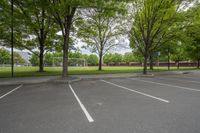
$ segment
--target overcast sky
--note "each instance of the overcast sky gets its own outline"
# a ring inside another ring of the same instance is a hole
[[[124,41],[120,43],[124,43],[119,46],[116,47],[118,48],[114,48],[109,51],[111,53],[118,53],[123,54],[127,52],[131,52],[132,51],[130,47],[129,46],[129,42],[128,38],[124,37]],[[75,43],[75,47],[81,50],[81,53],[86,54],[92,54],[90,50],[88,49],[82,48],[82,46],[86,46],[85,42],[84,44],[80,39],[78,39],[76,45]],[[62,32],[61,31],[56,34],[61,35],[62,35]]]
[[[127,52],[131,52],[132,51],[130,47],[129,48],[129,43],[128,38],[124,44],[124,47],[118,46],[120,47],[114,48],[111,50],[110,49],[110,53],[118,53],[123,54]],[[81,42],[80,42],[76,44],[75,43],[75,47],[80,49],[81,53],[84,54],[92,54],[89,49],[85,49],[81,47],[85,44]],[[14,50],[14,51],[18,52],[22,50],[15,49]],[[27,50],[23,50],[23,52],[30,52]],[[9,47],[8,49],[7,47],[6,49],[10,51]],[[1,45],[0,48],[2,47]]]
[[[123,46],[120,45],[115,48],[112,49],[108,52],[113,53],[118,53],[123,54],[127,52],[131,52],[132,51],[130,47],[129,46],[129,41],[130,40],[126,39],[125,40],[122,45]],[[79,43],[75,44],[75,47],[80,49],[83,54],[91,54],[91,51],[88,49],[83,48],[81,47],[87,44],[84,44],[84,43],[80,41]]]

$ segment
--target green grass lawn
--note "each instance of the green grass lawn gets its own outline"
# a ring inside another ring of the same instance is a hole
[[[118,67],[113,66],[115,67],[103,67],[103,69],[102,71],[98,71],[98,67],[69,67],[69,73],[70,75],[81,74],[79,75],[88,74],[107,74],[124,73],[131,73],[142,72],[143,67],[134,67],[122,66]],[[17,77],[43,76],[48,76],[61,75],[62,73],[62,68],[60,67],[45,67],[45,72],[38,72],[38,67],[15,67],[14,70],[14,76]],[[9,67],[0,67],[0,78],[9,77],[10,77],[11,73],[11,68]],[[154,71],[167,71],[167,67],[154,67]],[[184,70],[197,69],[194,67],[180,67],[179,71],[180,70]],[[171,67],[171,70],[177,70],[176,67]]]

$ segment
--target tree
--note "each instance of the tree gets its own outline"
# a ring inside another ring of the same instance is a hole
[[[49,50],[51,42],[54,37],[53,36],[55,35],[56,31],[54,23],[50,17],[50,16],[47,11],[48,5],[49,4],[45,4],[49,1],[45,0],[25,0],[21,1],[15,0],[15,6],[18,8],[21,19],[21,21],[24,25],[24,29],[27,29],[23,31],[23,42],[17,47],[25,49],[24,48],[30,51],[39,57],[39,72],[43,72],[44,70],[44,58],[45,50]],[[36,47],[39,51],[39,54],[38,54],[34,51],[31,49],[35,49]]]
[[[116,2],[121,3],[121,1],[115,0],[108,1],[102,0],[95,1],[87,0],[48,0],[49,2],[49,11],[51,15],[52,13],[53,18],[55,21],[59,26],[62,33],[63,41],[63,77],[67,77],[68,75],[68,60],[69,48],[70,36],[73,25],[74,20],[74,16],[76,12],[77,9],[79,8],[83,9],[84,8],[96,8],[101,9],[99,8],[108,9],[118,9],[117,7],[121,4],[115,4],[118,6],[113,6],[113,3]],[[124,2],[123,0],[122,2]]]
[[[116,53],[112,54],[113,53],[109,53],[105,55],[104,58],[104,62],[109,65],[111,63],[117,64],[118,63],[122,62],[122,58],[123,58],[121,54]]]
[[[104,55],[103,59],[104,63],[106,63],[108,66],[111,62],[112,64],[112,54],[110,53],[108,53]]]
[[[143,55],[137,50],[135,50],[137,49],[133,50],[133,56],[134,56],[136,60],[134,61],[142,63],[144,59]]]
[[[77,13],[80,17],[78,23],[77,21],[78,31],[79,29],[78,35],[82,40],[84,42],[87,44],[86,48],[90,48],[91,52],[95,52],[99,57],[99,66],[98,70],[102,70],[102,60],[104,55],[112,48],[120,44],[121,43],[119,43],[123,33],[124,33],[123,22],[121,21],[122,15],[118,14],[114,11],[109,9],[94,9],[90,8],[90,9],[81,10]]]
[[[197,68],[200,68],[200,40],[197,40],[193,41],[190,45],[189,43],[186,47],[186,51],[189,58],[194,61],[197,61]]]
[[[76,12],[77,6],[81,4],[79,1],[60,0],[49,0],[49,11],[55,21],[59,26],[62,33],[63,41],[63,72],[62,76],[65,77],[69,76],[68,75],[68,61],[69,49],[70,37],[70,33],[72,25],[75,12]]]
[[[152,70],[154,69],[154,63],[158,57],[160,53],[159,51],[154,51],[152,50],[149,55],[149,67],[150,65],[149,69]]]
[[[0,64],[10,64],[11,62],[11,55],[9,51],[3,48],[0,48]],[[22,63],[20,64],[27,63],[25,59],[23,58],[22,57],[19,53],[15,52],[14,53],[14,63],[17,64]]]
[[[14,3],[14,0],[9,1],[5,0],[1,0],[0,3],[0,37],[0,45],[2,45],[11,48],[11,75],[13,78],[14,74],[14,48],[18,43],[19,45],[19,40],[21,36],[20,37],[21,33],[20,20],[14,18],[19,14],[15,11],[17,11],[13,3]],[[11,19],[8,19],[9,18]]]
[[[76,52],[70,52],[69,54],[69,58],[82,58],[82,54],[78,51],[74,51]]]
[[[32,54],[31,58],[29,60],[33,66],[38,66],[39,64],[39,59],[37,55],[36,54]]]
[[[51,53],[46,53],[45,55],[44,64],[47,66],[52,66],[53,64],[53,54]]]
[[[171,54],[175,54],[176,53],[175,49],[176,43],[174,40],[170,40],[172,41],[167,41],[165,45],[162,45],[159,49],[160,53],[161,51],[161,56],[160,60],[163,61],[169,62],[168,63],[168,70],[170,70],[170,66]]]
[[[112,56],[112,62],[116,64],[122,62],[122,55],[117,53],[114,53]]]
[[[14,52],[14,53],[14,63],[17,64],[23,64],[28,62],[19,54],[20,53]]]
[[[10,64],[11,60],[10,59],[10,55],[9,51],[3,48],[0,48],[0,64]]]
[[[0,3],[0,45],[2,46],[6,46],[10,45],[11,40],[10,39],[10,31],[6,29],[10,29],[10,19],[7,18],[9,18],[11,13],[10,9],[10,5],[7,4],[9,3],[5,0],[1,0]]]
[[[172,54],[172,60],[174,60],[177,64],[177,69],[179,69],[180,65],[180,63],[179,62],[184,60],[188,60],[187,59],[184,46],[186,46],[181,42],[177,42],[175,46],[174,47],[175,52]]]
[[[78,65],[79,66],[80,65],[84,66],[86,62],[86,61],[87,60],[82,58],[82,54],[78,51],[73,51],[75,52],[69,52],[69,63],[68,61],[69,65],[77,66]]]
[[[54,65],[53,63],[58,64],[63,55],[62,54],[62,53],[57,52],[51,53],[53,52],[45,54],[45,65],[50,66]],[[70,65],[74,65],[79,64],[84,62],[84,58],[85,60],[86,61],[88,57],[81,55],[83,54],[78,51],[76,51],[72,52],[72,50],[69,54],[69,60],[70,58],[69,63]]]
[[[160,43],[166,34],[168,30],[169,27],[173,26],[177,20],[177,18],[176,18],[179,8],[180,4],[181,6],[182,1],[166,0],[139,0],[141,1],[137,1],[133,2],[133,6],[134,10],[133,15],[134,13],[134,17],[131,30],[130,33],[130,45],[133,49],[136,48],[144,57],[144,64],[143,73],[147,75],[147,62],[150,55],[155,49],[159,47]]]
[[[189,15],[192,16],[192,23],[189,24],[191,25],[187,28],[186,32],[187,36],[191,39],[190,40],[187,44],[186,46],[186,50],[188,57],[192,60],[197,61],[197,68],[200,68],[200,32],[199,34],[200,28],[200,4],[198,4],[190,10],[188,12]]]
[[[86,59],[88,64],[93,65],[97,65],[98,63],[98,59],[97,55],[93,54],[91,54],[86,58],[88,59]]]
[[[133,62],[137,61],[136,60],[132,52],[127,52],[129,53],[125,53],[123,57],[123,61],[127,63]]]

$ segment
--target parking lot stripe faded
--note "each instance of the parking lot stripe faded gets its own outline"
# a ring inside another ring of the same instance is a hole
[[[164,79],[171,80],[181,81],[195,83],[200,84],[200,82],[196,81],[187,80],[179,79],[176,78],[170,79],[172,77],[166,78],[159,78],[161,77],[157,78],[157,79],[166,80]]]
[[[0,99],[1,99],[15,91],[23,86],[24,85],[21,85],[17,87],[12,90],[1,96],[0,95]]]
[[[79,104],[81,108],[85,114],[87,118],[90,123],[95,121],[93,119],[85,107],[80,100],[75,92],[70,84],[69,85],[69,86],[71,90]]]
[[[191,77],[190,76],[182,76],[180,77],[180,76],[170,76],[170,77],[172,77],[172,78],[190,79],[193,80],[197,78]],[[169,76],[168,76],[169,77]]]
[[[147,94],[142,92],[131,89],[130,89],[126,87],[115,84],[114,83],[103,80],[101,80],[101,81],[109,84],[123,89],[137,93],[141,95],[155,99],[166,103],[170,103],[170,101],[160,98]]]
[[[155,84],[163,86],[173,87],[183,89],[192,91],[196,91],[200,92],[200,90],[187,87],[180,86],[167,84],[163,83],[156,82],[150,81],[139,79],[135,79],[131,78],[131,80],[136,80],[144,82],[149,83]]]

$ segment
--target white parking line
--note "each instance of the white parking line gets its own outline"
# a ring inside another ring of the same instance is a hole
[[[140,79],[136,79],[130,78],[132,80],[138,80],[143,82],[155,84],[165,86],[173,87],[183,89],[192,91],[196,91],[200,92],[200,90],[187,87],[185,87],[173,85],[162,83],[150,81]]]
[[[15,91],[23,86],[24,85],[21,85],[17,87],[12,90],[1,96],[0,95],[0,99],[1,99]]]
[[[174,79],[176,78],[170,79],[170,77],[168,78],[162,78],[158,77],[160,78],[156,78],[159,79],[166,80],[164,79],[171,80],[182,81],[194,83],[200,84],[200,82],[196,81],[192,81],[183,79],[176,79],[178,78]]]
[[[160,98],[154,96],[141,92],[131,89],[130,89],[126,87],[115,84],[114,83],[103,80],[100,80],[104,82],[112,85],[123,89],[137,93],[142,95],[145,96],[158,100],[166,103],[170,103],[170,101]]]
[[[85,114],[87,118],[90,123],[95,121],[93,119],[91,116],[88,112],[87,110],[78,97],[70,84],[69,85],[69,86],[71,90],[79,104],[81,108]]]
[[[171,77],[176,78],[189,79],[194,80],[195,78],[194,77],[184,76],[179,77],[181,76],[170,76]],[[197,77],[196,76],[196,78],[197,78]],[[169,77],[169,76],[168,76],[168,77]]]

